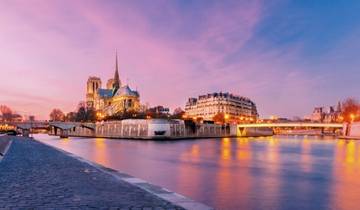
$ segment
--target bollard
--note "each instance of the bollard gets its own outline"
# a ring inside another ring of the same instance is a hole
[[[23,129],[22,132],[22,136],[25,137],[29,137],[30,135],[30,130],[26,129]]]
[[[67,130],[61,130],[60,133],[60,138],[68,138],[69,136],[69,131]]]

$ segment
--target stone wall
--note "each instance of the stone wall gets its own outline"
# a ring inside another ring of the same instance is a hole
[[[261,127],[259,128],[254,127],[250,127],[248,128],[239,129],[237,132],[237,136],[248,137],[268,136],[272,136],[274,133],[272,128]]]
[[[0,135],[0,162],[3,156],[4,156],[7,149],[10,143],[10,138],[7,136]]]
[[[360,137],[360,122],[356,122],[356,123],[347,124],[344,128],[343,132],[345,136],[356,137]]]
[[[184,122],[179,120],[178,121],[166,120],[125,120],[121,121],[114,121],[98,123],[94,123],[82,124],[82,126],[78,126],[68,131],[69,136],[93,137],[116,138],[136,138],[143,139],[166,138],[185,138],[208,137],[215,137],[236,136],[236,126],[226,126],[211,124],[197,124],[193,128],[186,126]],[[58,130],[55,134],[55,128],[51,128],[50,134],[55,135],[61,135],[62,132]]]

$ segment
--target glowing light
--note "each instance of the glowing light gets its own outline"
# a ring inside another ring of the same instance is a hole
[[[277,117],[278,116],[272,115],[270,117],[271,120],[277,120],[279,118]]]
[[[97,111],[96,116],[98,120],[101,120],[106,116],[100,112],[98,112]]]
[[[356,114],[350,114],[351,121],[354,121],[356,116],[354,115]]]
[[[319,128],[323,127],[328,128],[342,128],[343,126],[343,124],[339,123],[257,123],[255,124],[240,124],[237,126],[242,128],[249,127],[314,127]]]
[[[199,145],[193,145],[191,149],[191,155],[194,157],[198,157],[200,153],[200,150]]]
[[[229,138],[223,138],[221,142],[221,156],[222,160],[226,161],[231,159],[231,143]]]
[[[346,144],[346,155],[345,159],[346,163],[352,164],[353,163],[356,161],[356,146],[354,142],[355,141],[351,141]]]

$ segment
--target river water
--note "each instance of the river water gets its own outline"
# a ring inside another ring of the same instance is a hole
[[[97,138],[78,138],[60,139],[56,137],[44,135],[36,135],[35,138],[46,143],[70,152],[87,159],[143,179],[219,209],[282,209],[286,210],[301,209],[340,209],[349,210],[360,209],[360,141],[318,137],[290,137],[278,136],[263,138],[234,138],[164,141],[116,140]]]

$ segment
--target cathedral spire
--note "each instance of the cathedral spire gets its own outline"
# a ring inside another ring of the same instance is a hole
[[[340,101],[339,100],[336,111],[339,112],[343,111],[342,110],[342,106]]]
[[[120,81],[118,69],[118,61],[117,50],[116,52],[116,59],[115,72],[114,79],[113,88],[115,91],[120,88],[121,83]]]

